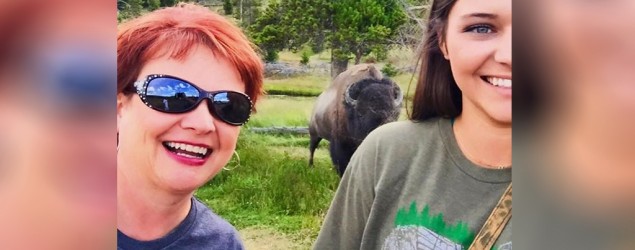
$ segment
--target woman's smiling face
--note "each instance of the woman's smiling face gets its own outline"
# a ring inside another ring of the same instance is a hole
[[[224,167],[232,156],[235,149],[240,127],[230,125],[212,116],[205,101],[189,112],[181,114],[170,114],[156,111],[143,104],[138,95],[125,96],[121,93],[118,97],[118,120],[119,142],[118,170],[121,176],[129,181],[147,181],[147,185],[174,192],[191,192],[208,181]],[[208,47],[196,46],[183,61],[162,57],[150,61],[142,68],[138,77],[139,81],[152,74],[163,74],[175,76],[188,81],[207,91],[230,90],[244,93],[245,87],[236,68],[228,60],[216,56]],[[167,145],[175,146],[177,143],[180,147],[197,146],[205,149],[209,152],[203,159],[193,159],[184,155],[175,153]]]
[[[449,13],[448,22],[440,46],[446,58],[450,62],[453,77],[462,93],[463,112],[475,112],[481,116],[497,123],[511,124],[512,118],[512,57],[511,53],[512,33],[512,0],[459,0],[454,5]]]

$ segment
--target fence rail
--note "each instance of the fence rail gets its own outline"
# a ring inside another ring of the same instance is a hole
[[[248,130],[257,133],[264,133],[285,134],[308,134],[309,132],[308,127],[253,127]]]

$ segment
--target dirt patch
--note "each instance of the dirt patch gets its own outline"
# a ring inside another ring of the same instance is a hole
[[[251,227],[240,230],[239,231],[246,250],[270,250],[305,249],[309,249],[309,247],[303,246],[294,242],[291,238],[274,230],[269,228],[259,227]]]

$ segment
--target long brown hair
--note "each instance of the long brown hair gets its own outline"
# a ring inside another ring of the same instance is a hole
[[[413,109],[409,119],[416,121],[423,121],[435,117],[453,118],[459,115],[462,110],[462,95],[453,77],[449,61],[445,59],[439,44],[445,39],[446,28],[450,11],[458,0],[434,0],[431,9],[427,25],[425,38],[421,47],[419,75],[413,101]]]

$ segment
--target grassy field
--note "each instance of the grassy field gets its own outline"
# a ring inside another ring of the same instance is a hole
[[[242,128],[237,147],[237,152],[240,157],[240,165],[235,159],[227,166],[230,170],[224,170],[211,181],[197,191],[196,195],[214,211],[235,226],[244,238],[256,233],[262,240],[255,242],[246,241],[247,249],[309,249],[315,240],[324,217],[339,182],[339,178],[332,166],[328,152],[328,142],[324,140],[316,152],[314,168],[308,167],[309,141],[308,135],[261,134],[250,131],[249,128],[264,127],[306,127],[317,95],[323,91],[330,82],[329,75],[308,75],[285,79],[265,79],[265,87],[269,94],[257,104],[257,112],[246,126]],[[402,74],[393,78],[405,92],[411,79],[412,74]],[[299,63],[300,58],[298,53],[282,52],[279,60],[291,63]],[[311,56],[311,63],[327,62],[331,56],[326,53]],[[401,119],[405,119],[406,113],[404,108]],[[271,245],[271,242],[281,242],[287,243]],[[414,81],[409,94],[414,92]],[[278,93],[287,94],[282,96]]]
[[[330,82],[330,76],[310,75],[305,76],[301,76],[292,78],[280,79],[267,79],[265,82],[265,89],[268,94],[277,95],[309,96],[317,96],[328,86]]]
[[[308,137],[302,136],[256,134],[243,129],[237,146],[241,164],[237,166],[234,160],[227,166],[233,170],[224,170],[205,186],[199,189],[196,195],[216,212],[239,229],[255,226],[267,226],[287,235],[304,248],[309,248],[317,236],[323,217],[327,210],[339,180],[331,165],[325,145],[316,151],[316,162],[313,168],[308,167]]]
[[[271,96],[271,95],[264,98],[264,100],[257,105],[257,113],[250,119],[249,126],[252,127],[265,127],[280,126],[303,127],[308,126],[309,120],[316,98],[314,97],[301,97],[279,96]]]

